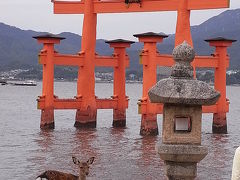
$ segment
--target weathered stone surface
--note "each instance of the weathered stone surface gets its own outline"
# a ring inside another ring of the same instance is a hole
[[[166,103],[179,104],[202,105],[210,105],[215,104],[220,96],[220,93],[215,90],[206,83],[201,81],[199,81],[193,78],[193,69],[190,63],[192,62],[195,56],[195,53],[192,47],[185,42],[173,49],[173,57],[176,63],[172,68],[171,77],[161,80],[154,86],[149,90],[148,94],[151,102],[156,103]]]
[[[202,111],[202,107],[200,106],[192,106],[168,104],[164,104],[163,116],[163,120],[162,125],[163,123],[162,136],[162,142],[165,144],[187,144],[194,145],[192,144],[200,145],[201,143],[201,125]],[[185,116],[187,115],[190,117],[191,121],[191,131],[182,133],[183,132],[175,132],[174,129],[174,125],[175,117],[178,116]]]
[[[197,175],[197,164],[195,163],[178,163],[169,161],[165,161],[165,173],[167,176],[169,180],[194,180]]]
[[[204,82],[192,79],[179,79],[171,77],[166,79],[161,80],[153,87],[149,90],[148,94],[150,99],[152,103],[167,103],[180,104],[201,105],[210,105],[215,104],[220,96],[220,93],[216,91],[206,83]]]
[[[207,147],[199,145],[174,145],[166,144],[162,144],[160,145],[159,145],[157,150],[159,155],[160,155],[160,158],[165,161],[180,162],[193,162],[197,163],[201,161],[208,153],[208,151]]]
[[[195,56],[195,52],[193,48],[185,41],[183,43],[177,46],[173,49],[173,53],[172,54],[174,59],[177,63],[181,61],[183,61],[180,63],[186,63],[188,64],[192,62]]]
[[[160,158],[164,160],[165,166],[165,173],[169,179],[176,180],[190,180],[194,179],[197,175],[197,163],[201,161],[207,154],[208,152],[207,147],[194,145],[171,145],[161,144],[158,148],[157,150],[160,156]]]
[[[173,64],[171,75],[171,76],[177,78],[188,78],[193,79],[193,69],[191,65],[189,64],[194,60],[195,54],[193,48],[184,41],[184,42],[175,48],[174,49],[172,54],[175,61],[176,62],[174,66]]]

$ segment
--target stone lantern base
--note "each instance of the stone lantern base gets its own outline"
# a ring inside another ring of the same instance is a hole
[[[160,156],[161,159],[164,160],[165,166],[165,173],[167,176],[169,180],[193,180],[197,175],[197,163],[201,161],[207,154],[208,152],[207,147],[206,147],[199,145],[173,145],[161,144],[158,148],[158,152]]]

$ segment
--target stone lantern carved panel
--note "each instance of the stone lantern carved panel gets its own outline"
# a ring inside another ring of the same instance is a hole
[[[162,138],[162,142],[166,144],[201,144],[201,128],[201,124],[202,110],[201,106],[184,106],[184,108],[180,105],[170,105],[166,104],[164,105],[163,118],[163,125]],[[188,130],[177,130],[176,127],[176,118],[187,118],[187,120],[190,120],[190,124],[187,124],[190,126]]]

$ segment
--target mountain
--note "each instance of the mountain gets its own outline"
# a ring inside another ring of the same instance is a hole
[[[228,47],[228,52],[231,58],[230,61],[230,68],[240,68],[240,50],[239,52],[240,46],[240,9],[236,9],[234,10],[228,10],[224,12],[217,16],[211,18],[198,26],[193,26],[192,29],[192,34],[194,42],[194,46],[196,50],[199,54],[209,54],[212,52],[209,48],[208,43],[204,42],[203,39],[209,39],[207,38],[222,36],[226,38],[233,39],[237,40],[237,42],[233,43],[231,47],[229,49]]]
[[[24,31],[17,28],[0,23],[0,67],[3,67],[7,65],[12,66],[18,66],[16,65],[22,66],[23,64],[28,65],[32,65],[37,63],[31,62],[32,61],[36,60],[36,53],[39,49],[39,47],[35,44],[37,43],[33,41],[31,37],[39,33],[32,31]]]
[[[197,54],[202,55],[208,55],[212,53],[214,49],[209,47],[208,43],[205,42],[204,39],[220,36],[224,37],[239,40],[233,44],[229,49],[229,53],[231,57],[230,64],[230,68],[240,68],[240,9],[236,9],[234,10],[228,10],[224,12],[217,16],[213,17],[201,24],[197,26],[192,26],[191,29],[194,45]],[[1,23],[0,24],[0,69],[11,69],[25,67],[32,67],[37,66],[38,59],[37,55],[41,47],[32,36],[38,35],[44,32],[37,32],[29,30],[22,30],[18,28]],[[81,36],[73,33],[68,32],[64,32],[59,35],[67,38],[61,42],[61,44],[56,46],[56,50],[62,53],[72,54],[76,54],[80,50],[81,44]],[[141,65],[139,65],[139,52],[142,47],[142,43],[135,43],[128,49],[128,53],[130,57],[130,70],[134,70],[137,71],[141,70]],[[174,46],[174,34],[168,36],[163,43],[158,45],[158,48],[161,53],[166,53],[170,54]],[[109,55],[114,51],[101,39],[97,41],[96,50],[98,54],[105,55]]]
[[[203,40],[207,39],[221,36],[226,38],[233,39],[237,40],[237,42],[234,42],[231,47],[228,48],[228,52],[231,58],[230,63],[230,68],[240,68],[240,50],[239,52],[240,46],[240,9],[236,9],[234,10],[229,10],[225,11],[217,16],[211,18],[201,24],[196,26],[192,26],[191,29],[192,39],[193,37],[194,48],[198,55],[207,55],[211,54],[214,50],[214,48],[210,47],[208,43]],[[172,34],[160,45],[158,47],[159,50],[164,49],[161,51],[165,52],[170,53],[173,47],[175,35],[173,34]]]
[[[18,28],[1,23],[0,24],[0,69],[10,68],[16,68],[36,66],[38,62],[37,59],[38,59],[37,55],[40,49],[41,49],[41,45],[38,44],[36,40],[31,37],[41,34],[44,34],[44,32],[39,32],[22,30]],[[62,41],[60,45],[56,45],[56,50],[62,53],[71,54],[76,54],[79,50],[81,46],[81,36],[73,33],[65,32],[58,35],[65,37],[66,39]],[[97,40],[97,45],[96,49],[100,54],[104,53],[109,55],[111,51],[108,44],[104,43],[104,40]]]

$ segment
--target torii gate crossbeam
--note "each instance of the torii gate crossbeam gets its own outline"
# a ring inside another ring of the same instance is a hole
[[[132,5],[127,8],[126,7],[123,0],[115,0],[111,1],[93,1],[94,7],[93,13],[120,13],[143,12],[166,11],[177,11],[178,9],[180,0],[142,0],[142,4],[141,8],[138,4],[130,4]],[[53,1],[54,3],[54,13],[57,14],[84,14],[84,1]],[[209,9],[228,8],[230,3],[229,0],[213,0],[215,1],[207,0],[202,0],[198,1],[194,0],[188,0],[188,3],[187,10],[196,10]]]

